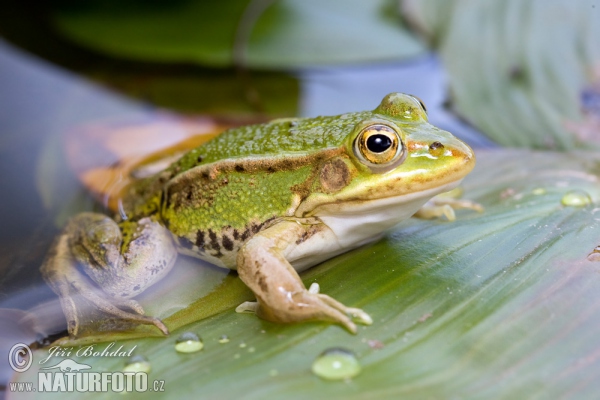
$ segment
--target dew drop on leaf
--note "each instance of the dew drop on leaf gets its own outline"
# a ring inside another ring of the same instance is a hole
[[[578,207],[582,207],[591,204],[592,202],[591,196],[587,193],[581,190],[574,190],[566,193],[561,199],[561,203],[566,206]]]
[[[182,353],[190,353],[197,352],[203,349],[204,345],[203,341],[196,334],[192,332],[184,332],[177,340],[175,346],[175,351]]]
[[[349,379],[358,375],[361,370],[360,364],[353,352],[349,350],[341,348],[330,348],[321,353],[315,360],[312,365],[312,372],[321,378],[329,380],[342,380]]]
[[[140,372],[149,373],[151,369],[151,365],[147,359],[143,356],[139,355],[135,355],[130,358],[127,362],[126,366],[124,367],[123,372],[136,372],[134,373]]]

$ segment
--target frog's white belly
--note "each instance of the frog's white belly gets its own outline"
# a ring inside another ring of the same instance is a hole
[[[386,231],[415,214],[429,199],[438,194],[451,190],[459,185],[460,180],[439,187],[404,195],[360,202],[350,202],[324,205],[319,207],[313,215],[319,218],[328,228],[322,230],[305,241],[299,244],[286,255],[287,259],[297,271],[302,271],[320,262],[357,247],[379,239]]]

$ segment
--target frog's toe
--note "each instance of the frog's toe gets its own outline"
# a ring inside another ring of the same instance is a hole
[[[455,210],[464,209],[480,212],[484,212],[484,207],[480,204],[471,200],[460,198],[462,191],[455,188],[454,190],[439,195],[432,198],[415,213],[415,217],[425,219],[433,219],[445,216],[448,221],[453,221],[456,219]]]
[[[345,316],[343,318],[335,320],[335,322],[339,323],[344,326],[347,330],[353,334],[357,334],[357,327],[355,323],[349,318]]]
[[[346,312],[350,315],[352,316],[353,320],[361,324],[366,325],[370,325],[374,322],[373,321],[369,314],[358,308],[346,308]]]
[[[308,293],[313,294],[319,294],[320,292],[320,286],[317,282],[313,282],[310,286],[308,290]]]
[[[331,307],[332,307],[339,311],[351,316],[356,322],[366,325],[372,325],[373,321],[369,314],[358,308],[347,307],[338,301],[327,295],[319,294],[318,297]]]
[[[117,299],[113,298],[111,300],[113,304],[120,308],[126,308],[130,309],[134,311],[138,314],[142,315],[146,314],[142,306],[137,301],[130,299]]]
[[[256,313],[256,312],[258,308],[258,302],[253,302],[247,301],[243,303],[236,307],[236,313]]]
[[[137,313],[142,315],[146,313],[145,312],[143,308],[137,301],[133,300],[128,300],[126,306],[133,310]]]
[[[323,297],[331,298],[325,295],[316,295],[319,302],[318,311],[316,311],[314,319],[328,321],[341,324],[349,331],[354,334],[358,333],[356,325],[348,316],[345,310],[339,310],[338,308],[330,306],[327,301],[323,301]]]
[[[444,215],[448,221],[455,221],[456,219],[455,213],[453,207],[448,204],[439,205],[427,204],[420,209],[416,212],[414,216],[418,218],[427,219],[431,219],[438,218]]]
[[[123,299],[105,298],[99,295],[96,289],[84,279],[78,279],[71,282],[72,287],[78,292],[78,294],[93,304],[101,311],[120,318],[124,320],[149,325],[155,325],[164,335],[169,335],[168,329],[160,319],[153,317],[143,315],[143,308],[135,300]],[[119,306],[123,306],[132,309],[136,312],[134,313],[122,310]]]
[[[86,294],[86,298],[93,303],[100,310],[106,313],[120,318],[124,320],[149,325],[154,325],[165,335],[169,335],[169,330],[161,320],[155,317],[143,315],[143,308],[142,310],[138,303],[139,309],[136,309],[130,305],[128,305],[129,308],[133,308],[136,313],[125,311],[120,308],[111,302],[101,298],[94,293],[92,294]]]

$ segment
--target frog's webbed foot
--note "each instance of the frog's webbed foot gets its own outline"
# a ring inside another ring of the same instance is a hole
[[[142,324],[152,324],[162,331],[165,335],[169,335],[168,329],[160,319],[143,315],[144,311],[136,300],[111,298],[99,292],[98,288],[93,286],[90,282],[88,278],[79,272],[75,264],[62,264],[60,268],[53,267],[53,273],[45,273],[46,279],[48,280],[52,279],[51,286],[59,296],[61,304],[67,320],[69,336],[75,337],[78,335],[81,324],[80,317],[80,313],[86,311],[81,309],[80,304],[82,299],[89,303],[93,304],[97,309],[108,314],[130,321]],[[123,308],[130,309],[134,312],[124,311]]]
[[[437,218],[444,216],[450,221],[456,221],[455,210],[462,209],[468,209],[483,213],[484,209],[482,205],[471,200],[459,198],[462,192],[459,188],[457,188],[449,192],[443,193],[430,199],[421,209],[413,215],[418,218],[429,219]]]
[[[320,309],[321,314],[325,308],[325,318],[318,315],[308,319],[322,320],[328,320],[340,323],[353,333],[356,333],[356,326],[352,320],[365,325],[372,325],[372,318],[365,312],[358,308],[347,307],[329,296],[319,293],[320,287],[315,281],[306,292],[300,292],[303,297],[303,304],[312,304],[314,308],[316,303],[322,303],[315,306]],[[241,304],[236,308],[236,312],[241,313],[253,313],[260,316],[265,314],[258,301],[254,302],[247,301]],[[348,318],[349,315],[352,319]]]
[[[369,315],[360,309],[347,307],[329,296],[321,293],[317,284],[313,284],[309,290],[305,288],[297,273],[285,258],[286,253],[292,249],[297,240],[307,228],[301,224],[291,221],[284,221],[257,234],[245,244],[238,255],[238,272],[240,277],[253,291],[257,297],[257,302],[245,302],[235,310],[241,312],[254,312],[261,318],[276,322],[294,322],[316,320],[335,322],[345,326],[351,333],[356,333],[357,328],[352,318],[363,324],[371,324],[372,320]]]
[[[165,228],[149,220],[141,220],[136,226],[126,252],[121,254],[122,235],[120,226],[104,215],[91,213],[83,213],[72,219],[55,242],[41,269],[44,278],[58,295],[68,323],[69,334],[74,337],[79,333],[81,326],[81,317],[85,314],[84,305],[90,304],[97,309],[108,314],[131,322],[154,325],[164,333],[168,335],[168,328],[157,318],[143,315],[144,311],[140,304],[130,298],[140,293],[166,273],[173,265],[176,255],[175,250],[165,232]],[[156,269],[157,261],[161,268]],[[152,261],[152,257],[159,259]]]

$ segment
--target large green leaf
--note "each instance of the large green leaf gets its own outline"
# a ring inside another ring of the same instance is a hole
[[[384,240],[329,260],[302,275],[306,285],[317,280],[324,291],[348,305],[362,307],[373,316],[374,325],[360,328],[356,337],[339,327],[322,323],[309,323],[286,326],[265,322],[251,315],[237,315],[232,308],[248,295],[233,277],[208,279],[211,290],[203,306],[223,311],[173,332],[172,337],[136,339],[116,343],[147,357],[152,367],[150,379],[165,380],[166,397],[248,398],[592,398],[600,391],[598,345],[600,329],[600,264],[590,255],[600,242],[600,153],[560,153],[501,150],[479,154],[478,167],[464,182],[465,196],[481,202],[487,208],[483,214],[461,211],[456,222],[410,220],[394,231]],[[355,351],[364,371],[349,382],[326,382],[310,373],[311,363],[324,348],[342,346]],[[197,332],[205,341],[205,350],[192,354],[175,353],[174,346],[177,336],[184,331]],[[92,371],[119,371],[125,366],[124,357],[70,357],[92,366]],[[595,203],[575,207],[564,196],[573,191],[586,192]],[[24,382],[37,382],[37,367],[15,378]],[[34,366],[49,353],[44,349],[34,352]],[[164,293],[157,302],[170,303],[172,297]],[[232,339],[226,344],[217,343],[223,333]],[[207,289],[197,280],[201,292]]]
[[[376,60],[394,60],[419,54],[423,51],[423,46],[401,26],[395,3],[389,0],[364,1],[310,0],[251,1],[247,0],[152,2],[130,0],[125,3],[95,1],[76,4],[57,13],[54,18],[56,26],[68,37],[88,47],[123,58],[157,62],[192,62],[210,66],[229,66],[236,59],[238,64],[264,68],[285,68],[345,62],[362,62]]]
[[[534,0],[530,1],[512,0],[426,0],[422,1],[404,0],[404,6],[413,23],[439,46],[441,56],[450,76],[453,105],[459,113],[484,133],[502,145],[524,147],[565,149],[599,147],[600,113],[596,100],[600,94],[600,23],[600,6],[594,0]]]

